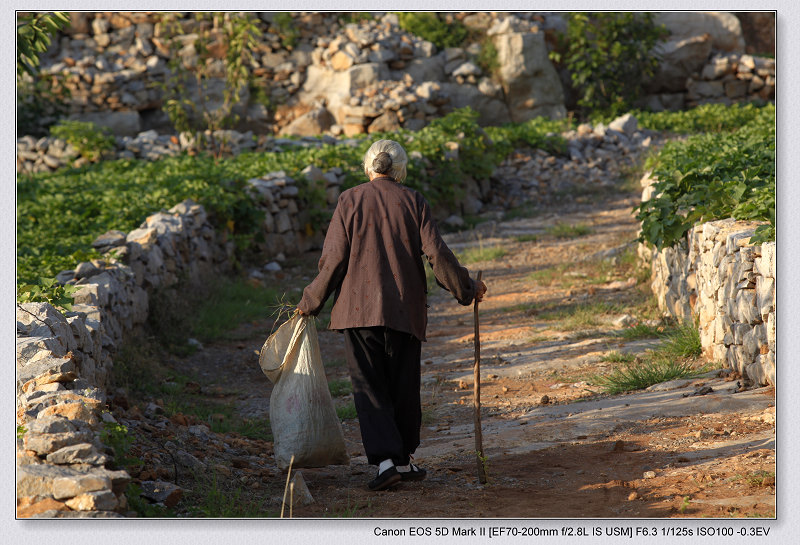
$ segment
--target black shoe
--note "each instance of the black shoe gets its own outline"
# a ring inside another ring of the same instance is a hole
[[[409,464],[410,466],[410,470],[406,472],[398,472],[401,477],[401,481],[421,481],[425,479],[427,474],[426,470],[417,466],[413,464]]]
[[[376,478],[368,483],[368,488],[373,491],[377,491],[386,489],[401,481],[401,475],[394,466],[377,475]]]

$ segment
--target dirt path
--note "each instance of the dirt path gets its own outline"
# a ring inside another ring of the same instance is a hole
[[[490,293],[481,308],[483,443],[488,465],[489,483],[481,486],[476,477],[472,403],[473,328],[471,307],[461,307],[439,288],[430,297],[429,341],[423,345],[422,370],[423,430],[415,461],[429,471],[428,480],[374,493],[365,489],[374,472],[362,452],[357,419],[342,422],[351,465],[300,470],[314,502],[293,507],[294,517],[522,518],[769,517],[775,516],[775,411],[773,389],[742,389],[740,380],[715,370],[697,379],[676,381],[633,393],[604,396],[590,378],[610,372],[621,364],[610,361],[609,353],[640,355],[657,344],[655,337],[625,341],[619,335],[623,322],[654,320],[656,313],[642,283],[638,282],[630,257],[637,226],[630,213],[635,201],[629,197],[610,198],[602,207],[583,205],[545,211],[533,217],[482,223],[475,230],[447,235],[448,244],[457,252],[503,248],[505,256],[468,265],[471,271],[482,270]],[[270,442],[232,433],[215,433],[196,419],[162,416],[152,407],[127,411],[121,420],[137,433],[139,447],[150,441],[163,447],[152,450],[148,462],[158,467],[135,478],[172,480],[185,489],[182,501],[173,509],[180,515],[192,514],[191,507],[208,500],[208,489],[200,490],[197,473],[219,475],[218,486],[268,516],[280,513],[286,475],[275,467]],[[238,333],[246,340],[209,345],[195,355],[169,363],[179,372],[198,377],[200,394],[235,407],[237,416],[257,421],[267,416],[270,385],[258,367],[256,354],[271,323],[246,324]],[[347,380],[341,335],[332,332],[319,332],[329,381]],[[317,255],[306,255],[279,280],[296,288],[311,279]],[[558,223],[589,228],[561,239],[548,230]],[[347,407],[352,397],[347,394],[334,399],[338,407]]]

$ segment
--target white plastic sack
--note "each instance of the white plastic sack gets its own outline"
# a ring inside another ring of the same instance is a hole
[[[340,422],[336,413],[328,387],[320,352],[316,328],[313,319],[296,314],[267,339],[260,353],[259,362],[261,369],[274,385],[270,400],[270,420],[274,442],[274,455],[279,468],[286,469],[294,455],[293,467],[318,467],[337,464],[349,464]]]

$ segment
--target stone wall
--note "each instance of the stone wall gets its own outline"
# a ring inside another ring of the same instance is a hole
[[[432,44],[399,28],[397,14],[379,14],[372,20],[341,25],[335,13],[296,13],[292,24],[298,33],[292,46],[285,45],[275,13],[258,13],[257,20],[263,35],[253,53],[251,68],[275,108],[272,112],[244,91],[234,112],[241,117],[237,130],[306,135],[329,133],[334,135],[391,130],[400,127],[416,129],[454,109],[468,104],[481,113],[481,122],[501,123],[541,115],[564,117],[565,112],[559,79],[547,56],[544,34],[545,18],[527,14],[455,14],[466,26],[485,32],[495,42],[500,58],[509,58],[496,82],[476,64],[481,45],[439,50]],[[63,75],[70,93],[71,116],[112,128],[116,134],[131,136],[149,128],[168,132],[172,127],[161,109],[163,97],[159,84],[164,83],[169,72],[168,62],[173,54],[159,14],[144,12],[73,12],[71,24],[41,59],[43,72]],[[198,22],[186,16],[181,19],[180,56],[187,67],[198,61],[194,46],[202,26],[211,22]],[[210,80],[207,92],[212,110],[221,100],[224,84],[220,70]]]
[[[737,371],[757,385],[776,385],[776,246],[774,242],[753,245],[748,242],[758,223],[725,219],[698,225],[690,230],[683,244],[659,251],[640,245],[640,256],[651,265],[651,287],[658,301],[659,307],[665,314],[683,320],[697,320],[704,354],[709,360],[722,363]],[[652,181],[647,175],[642,182],[649,185]],[[650,192],[646,189],[642,199],[648,198]]]
[[[61,517],[67,516],[98,517],[120,516],[128,511],[124,490],[130,479],[126,471],[106,469],[112,454],[100,438],[105,427],[116,422],[105,408],[115,353],[124,337],[147,319],[149,298],[154,289],[175,285],[179,279],[199,278],[206,271],[225,269],[233,245],[220,239],[208,222],[203,207],[187,201],[167,211],[151,215],[139,228],[127,234],[113,231],[98,237],[94,244],[104,254],[103,259],[79,264],[74,271],[64,271],[59,275],[60,281],[79,287],[72,310],[63,314],[47,303],[17,304],[16,372],[17,440],[17,498],[18,516]]]
[[[497,49],[498,69],[490,75],[478,66],[481,44],[477,41],[464,47],[439,50],[431,43],[399,28],[397,14],[378,12],[373,20],[341,25],[336,13],[295,13],[293,23],[298,33],[294,46],[286,47],[275,13],[256,13],[263,35],[253,53],[252,71],[271,103],[270,109],[252,98],[246,89],[234,111],[241,118],[235,129],[259,134],[346,135],[404,128],[416,130],[453,109],[469,105],[479,113],[482,125],[524,121],[536,116],[563,117],[566,113],[562,81],[547,55],[567,27],[562,13],[459,12],[445,15],[458,20]],[[71,24],[40,60],[44,73],[63,75],[70,93],[71,116],[112,128],[116,135],[133,136],[143,131],[174,132],[162,107],[163,95],[159,85],[165,83],[172,54],[159,14],[147,12],[73,12]],[[774,99],[775,60],[745,55],[741,24],[733,14],[721,12],[657,13],[656,23],[664,23],[673,35],[657,48],[664,60],[641,107],[673,110],[709,102],[733,102]],[[197,61],[195,46],[201,23],[183,17],[180,56],[188,67]],[[221,103],[224,83],[219,69],[206,90],[211,110]]]

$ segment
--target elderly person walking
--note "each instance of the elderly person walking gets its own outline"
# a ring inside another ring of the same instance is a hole
[[[386,489],[401,481],[418,481],[425,478],[426,471],[410,462],[420,442],[421,413],[420,392],[420,356],[427,326],[426,279],[421,255],[426,256],[440,285],[449,291],[461,305],[469,305],[474,300],[481,301],[487,288],[483,282],[473,280],[442,239],[427,202],[421,194],[403,185],[408,159],[404,148],[393,140],[379,140],[372,144],[364,158],[364,170],[370,181],[341,193],[330,223],[319,263],[319,274],[305,289],[298,309],[302,315],[317,315],[330,295],[336,292],[329,328],[344,331],[348,364],[363,444],[369,464],[378,466],[378,474],[367,486],[372,490]]]

